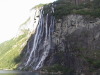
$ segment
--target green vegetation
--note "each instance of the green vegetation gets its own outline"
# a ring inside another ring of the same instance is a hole
[[[96,69],[100,68],[100,60],[98,60],[91,58],[86,58],[87,62],[94,68]]]
[[[55,9],[55,13],[53,15],[57,18],[61,18],[66,15],[70,14],[72,9],[73,9],[73,5],[72,7],[70,3],[65,3],[67,4],[62,4],[58,5]]]
[[[51,7],[50,6],[51,4],[47,5],[45,5],[44,8],[44,15],[45,15],[51,12]]]
[[[88,15],[95,17],[100,17],[100,9],[98,9],[100,8],[96,9],[92,10],[94,9],[88,10],[90,9],[85,9],[75,10],[74,12],[75,14]]]
[[[78,6],[72,3],[67,1],[68,0],[59,0],[53,3],[57,5],[55,8],[55,12],[54,15],[57,19],[62,18],[62,17],[67,15],[70,14],[76,14],[85,15],[89,15],[95,17],[100,17],[100,0],[95,0],[92,2],[85,3],[78,5]]]
[[[27,43],[27,39],[30,38],[26,35],[28,35],[28,30],[27,30],[23,32],[25,33],[17,37],[12,39],[0,44],[0,69],[15,69],[20,62],[22,56],[20,54],[22,50],[26,44]]]
[[[41,4],[37,5],[31,9],[43,7],[44,5],[48,5],[46,4]]]
[[[67,68],[61,65],[57,64],[55,64],[55,65],[44,68],[42,71],[46,71],[45,70],[50,73],[51,72],[56,73],[60,72],[58,73],[64,73],[64,74],[72,72],[73,70]]]

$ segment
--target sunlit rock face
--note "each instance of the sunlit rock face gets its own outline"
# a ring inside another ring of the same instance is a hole
[[[79,75],[83,74],[87,75],[91,74],[92,75],[90,72],[90,69],[96,69],[99,73],[99,68],[97,68],[97,66],[89,62],[90,59],[96,60],[96,61],[100,60],[99,55],[100,57],[100,41],[100,19],[98,18],[94,18],[86,16],[78,15],[71,15],[65,16],[61,19],[55,19],[55,17],[53,15],[54,12],[53,3],[50,7],[50,12],[45,14],[44,9],[44,8],[39,9],[38,12],[40,14],[34,15],[34,17],[31,21],[31,25],[32,23],[34,27],[35,25],[35,33],[33,34],[32,35],[28,41],[22,53],[24,56],[22,62],[19,66],[19,69],[24,70],[38,70],[43,68],[44,67],[48,67],[57,64],[61,65],[69,69],[69,70],[77,75],[79,74]],[[96,75],[95,73],[94,75]]]

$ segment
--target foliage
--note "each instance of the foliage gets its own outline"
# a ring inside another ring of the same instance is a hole
[[[100,60],[98,60],[90,58],[86,58],[87,62],[94,68],[96,69],[100,68]]]
[[[67,68],[63,66],[58,64],[54,64],[53,66],[46,67],[45,69],[49,72],[54,72],[55,74],[55,72],[68,73],[72,72],[73,70]]]
[[[41,4],[37,5],[31,9],[43,7],[44,5],[48,5],[46,4]]]
[[[74,8],[74,6],[70,5],[72,4],[68,2],[66,3],[62,3],[57,5],[59,6],[55,7],[55,13],[53,15],[57,18],[62,18],[62,17],[71,13],[71,10],[75,9]]]
[[[73,3],[66,1],[68,0],[57,0],[57,1],[53,3],[58,6],[55,7],[55,11],[54,15],[57,19],[61,18],[66,15],[71,14],[75,14],[88,15],[96,17],[100,17],[100,0],[95,0],[92,2],[83,3],[77,6],[78,5],[71,4]]]
[[[47,5],[45,5],[43,9],[44,9],[44,16],[51,11],[50,8],[50,6],[51,4]]]
[[[22,58],[20,54],[19,56],[15,57],[14,60],[15,63],[19,63],[20,62]]]
[[[6,41],[5,42],[0,44],[0,69],[13,69],[17,67],[18,63],[20,63],[20,60],[22,56],[20,56],[20,54],[27,41],[28,37],[27,38],[28,32],[27,30],[25,33],[17,37],[10,40]]]
[[[95,17],[100,17],[100,9],[89,10],[83,9],[79,9],[81,10],[74,10],[73,13],[78,14],[85,15],[89,15]]]

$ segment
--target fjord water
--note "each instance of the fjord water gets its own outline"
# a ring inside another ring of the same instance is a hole
[[[10,71],[4,70],[0,70],[0,75],[42,75],[40,74],[35,72],[31,72],[21,71]]]
[[[4,70],[0,70],[0,75],[42,75],[40,73],[32,72],[20,71],[10,71]]]
[[[4,70],[0,70],[0,75],[57,75],[55,74],[41,74],[37,72],[33,72],[21,71],[14,71]]]

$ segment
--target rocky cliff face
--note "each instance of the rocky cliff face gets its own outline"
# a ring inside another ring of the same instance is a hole
[[[61,19],[55,19],[52,13],[54,13],[53,5],[52,4],[51,11],[51,12],[45,15],[44,16],[44,11],[41,9],[40,11],[39,20],[35,34],[32,35],[28,41],[22,53],[23,55],[24,53],[22,64],[20,64],[19,69],[26,70],[34,70],[43,69],[44,67],[48,67],[55,65],[59,65],[64,67],[68,69],[69,73],[74,73],[77,75],[99,75],[100,65],[100,41],[100,19],[98,18],[94,18],[89,16],[75,15],[72,14],[72,15],[65,16]]]
[[[48,57],[46,61],[44,62],[48,65],[49,63],[49,65],[60,64],[67,67],[67,68],[72,69],[77,73],[75,74],[79,74],[84,73],[88,75],[88,74],[90,71],[91,70],[96,70],[100,68],[99,65],[100,65],[100,61],[98,60],[100,60],[99,55],[100,57],[100,41],[99,43],[100,39],[100,19],[98,18],[92,18],[87,16],[77,15],[70,15],[63,17],[63,19],[60,19],[56,21],[55,27],[55,31],[53,35],[52,36],[52,45],[51,52]]]

